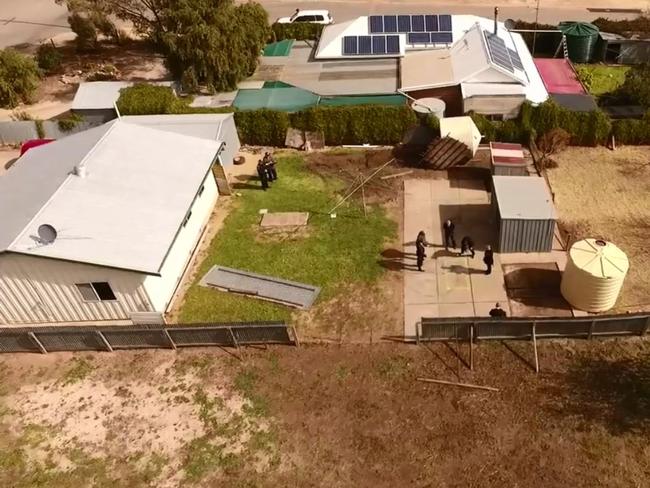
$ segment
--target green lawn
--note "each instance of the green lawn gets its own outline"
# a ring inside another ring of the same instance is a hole
[[[599,64],[582,64],[576,66],[576,70],[581,81],[592,95],[598,96],[613,92],[624,83],[626,74],[630,67],[626,66],[611,66]]]
[[[328,212],[336,201],[335,192],[343,189],[340,180],[326,180],[310,172],[300,155],[285,155],[278,158],[279,180],[266,192],[256,189],[241,189],[241,200],[226,220],[223,227],[211,243],[208,255],[200,267],[197,282],[213,265],[218,264],[312,284],[322,287],[319,300],[326,300],[336,294],[338,285],[354,282],[372,282],[380,276],[384,269],[378,264],[379,255],[387,239],[395,236],[396,226],[385,214],[381,208],[371,208],[366,219],[359,204],[354,203],[338,208],[336,219],[331,219]],[[287,307],[260,300],[217,291],[199,286],[195,281],[189,290],[182,308],[180,319],[182,323],[216,321],[261,320],[287,320],[293,310]],[[286,211],[305,211],[311,213],[306,233],[280,241],[276,239],[260,238],[258,224],[260,220],[259,210],[265,208],[271,212]]]

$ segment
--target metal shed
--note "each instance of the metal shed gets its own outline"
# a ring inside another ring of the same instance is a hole
[[[552,199],[543,178],[528,176],[493,176],[493,195],[492,202],[497,216],[498,236],[497,250],[502,253],[513,252],[551,252],[556,219],[557,218]]]
[[[518,144],[490,142],[492,174],[502,176],[528,176],[527,163],[524,154],[522,146]]]

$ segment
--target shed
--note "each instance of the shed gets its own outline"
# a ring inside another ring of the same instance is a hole
[[[459,117],[451,117],[440,119],[440,133],[442,138],[446,137],[450,137],[464,143],[471,151],[473,156],[474,156],[479,146],[482,136],[470,116],[463,116]]]
[[[498,237],[498,251],[502,253],[523,252],[550,252],[552,248],[553,236],[557,217],[552,200],[544,179],[540,177],[518,176],[493,176],[493,193],[492,204],[497,215]]]
[[[491,158],[492,174],[500,176],[528,176],[527,163],[525,159],[522,146],[518,144],[491,142],[490,144]]]

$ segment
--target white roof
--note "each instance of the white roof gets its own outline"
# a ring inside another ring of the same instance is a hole
[[[440,121],[440,131],[441,137],[450,137],[463,143],[472,151],[472,155],[475,155],[480,143],[482,136],[470,116],[461,116],[459,117],[443,117]]]
[[[74,151],[77,144],[71,136],[29,151],[6,176],[16,171],[31,174],[32,192],[40,207],[7,248],[14,252],[132,270],[153,274],[158,273],[203,181],[210,170],[222,143],[154,129],[118,120],[102,126],[106,131],[77,164],[85,166],[87,174],[83,177],[72,174],[70,165],[61,165],[62,176],[56,185],[43,186],[32,169],[49,161],[51,153]],[[41,245],[36,238],[39,226],[47,223],[57,230],[58,236],[52,244]],[[24,192],[26,188],[10,188],[14,192]],[[2,213],[12,210],[0,207]]]
[[[519,84],[511,83],[461,83],[461,91],[464,99],[473,97],[474,96],[526,96],[526,87]]]
[[[322,31],[314,57],[317,59],[353,59],[376,58],[379,56],[363,56],[365,55],[343,56],[343,37],[348,36],[369,35],[369,23],[368,16],[361,16],[356,19],[339,23],[329,24]],[[398,34],[400,38],[400,54],[382,56],[385,57],[395,57],[404,55],[406,46],[406,34]]]
[[[533,176],[493,176],[493,193],[498,205],[499,213],[502,219],[529,220],[556,220],[556,214],[553,202],[544,178]]]
[[[135,82],[121,81],[99,81],[97,82],[82,82],[78,88],[72,103],[72,110],[110,109],[113,108],[119,97],[121,89],[129,87],[135,84]],[[172,87],[174,82],[149,82],[152,84]]]
[[[233,117],[233,113],[226,113],[220,114],[217,113],[213,114],[172,114],[158,115],[124,116],[120,118],[124,122],[140,125],[168,132],[215,141],[225,139],[221,136],[222,122]]]

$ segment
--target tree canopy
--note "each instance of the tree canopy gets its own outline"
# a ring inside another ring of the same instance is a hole
[[[647,108],[650,108],[650,65],[648,64],[634,65],[626,74],[625,82],[620,89],[623,94],[632,101]]]
[[[236,5],[233,0],[55,0],[61,3],[65,2],[72,12],[97,19],[117,18],[132,23],[138,33],[150,39],[165,54],[170,71],[190,89],[203,84],[212,90],[223,91],[235,89],[238,82],[254,73],[259,55],[270,35],[267,13],[259,3],[252,2]]]
[[[0,107],[9,108],[13,108],[21,102],[27,103],[31,102],[35,92],[39,85],[41,73],[36,63],[32,57],[23,55],[11,49],[0,50]]]

